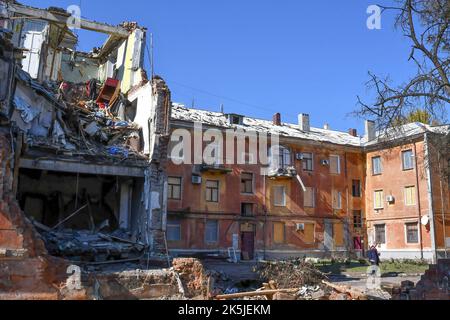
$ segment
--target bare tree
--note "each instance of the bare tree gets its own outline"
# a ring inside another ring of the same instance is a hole
[[[411,51],[408,59],[417,67],[417,74],[404,85],[392,86],[389,78],[383,78],[369,72],[370,79],[367,84],[369,88],[374,89],[377,98],[371,103],[365,103],[358,95],[358,107],[357,115],[366,118],[375,118],[380,129],[394,128],[405,120],[411,113],[419,109],[424,110],[435,119],[440,119],[450,105],[450,26],[450,0],[396,0],[397,6],[393,7],[380,6],[384,12],[388,10],[393,10],[397,13],[395,27],[401,30],[405,36],[411,40]]]

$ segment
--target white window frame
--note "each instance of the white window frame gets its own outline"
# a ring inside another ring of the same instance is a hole
[[[278,186],[273,186],[273,203],[274,207],[285,207],[287,206],[286,193],[286,186],[282,186],[280,185]],[[283,202],[282,204],[278,204],[276,203],[276,199],[275,195],[276,195],[275,189],[278,188],[282,188],[283,190]]]
[[[405,206],[409,207],[413,207],[417,205],[417,187],[414,185],[404,186],[404,202]],[[412,204],[408,204],[407,201],[407,189],[409,189],[410,188],[414,188],[414,195],[413,199],[414,203]]]
[[[373,205],[374,203],[374,210],[383,210],[384,208],[384,190],[380,189],[381,190],[374,190]],[[382,205],[381,207],[377,207],[376,198],[377,192],[381,192],[382,194],[382,198],[381,196],[382,201]]]
[[[371,158],[372,171],[372,175],[376,176],[378,175],[382,175],[383,173],[383,169],[382,160],[381,156],[375,156]],[[376,173],[375,171],[375,167],[374,162],[375,159],[379,159],[379,162],[380,172]]]
[[[409,171],[414,169],[415,168],[415,164],[413,160],[414,156],[414,153],[412,149],[406,149],[408,150],[403,150],[401,151],[401,155],[402,171]],[[412,153],[411,154],[411,167],[409,168],[405,168],[405,159],[404,154],[408,152]]]
[[[330,155],[330,174],[340,175],[341,173],[341,163],[340,156],[338,155]],[[337,158],[337,172],[332,172],[332,158]]]

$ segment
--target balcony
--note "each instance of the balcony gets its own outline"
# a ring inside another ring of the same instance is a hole
[[[277,169],[273,169],[269,171],[268,177],[272,179],[289,179],[293,178],[297,176],[297,170],[292,166],[289,166],[285,167],[281,167]]]
[[[203,173],[205,172],[223,174],[227,174],[232,172],[232,169],[226,167],[222,164],[215,164],[211,165],[205,164],[203,164],[199,166],[199,172]]]

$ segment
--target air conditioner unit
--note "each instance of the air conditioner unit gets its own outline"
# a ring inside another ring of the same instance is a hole
[[[197,175],[193,175],[192,178],[192,184],[201,184],[202,182],[202,177]]]
[[[395,201],[395,197],[391,195],[390,195],[386,197],[386,201],[389,203],[394,203]]]
[[[296,226],[297,231],[304,231],[305,229],[305,224],[303,223],[297,223]]]
[[[330,161],[328,160],[322,160],[321,163],[323,166],[329,166],[330,165]]]
[[[304,156],[303,153],[296,153],[296,160],[300,161],[304,160]]]

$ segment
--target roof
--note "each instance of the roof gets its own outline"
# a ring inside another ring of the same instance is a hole
[[[420,123],[412,123],[402,126],[399,130],[386,132],[377,134],[378,139],[368,142],[366,137],[355,137],[346,132],[337,131],[311,127],[309,132],[300,130],[297,124],[284,123],[280,126],[274,125],[272,121],[259,119],[248,117],[244,117],[243,125],[233,125],[228,122],[227,114],[198,109],[188,108],[181,104],[173,103],[172,109],[171,119],[177,121],[196,122],[200,122],[205,125],[222,128],[241,128],[250,131],[262,132],[272,134],[277,134],[283,137],[289,137],[329,143],[346,146],[361,147],[372,146],[387,139],[391,139],[412,137],[425,132],[446,133],[450,132],[450,126],[444,126],[434,127]]]

